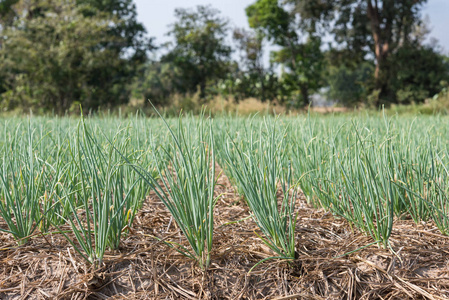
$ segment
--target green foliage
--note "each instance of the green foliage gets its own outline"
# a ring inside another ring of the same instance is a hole
[[[196,10],[180,9],[175,9],[175,14],[177,21],[173,24],[169,35],[173,36],[175,40],[174,48],[160,60],[163,62],[172,64],[176,70],[174,74],[174,81],[180,83],[175,86],[176,91],[183,93],[196,92],[198,88],[202,99],[206,96],[206,89],[208,85],[216,83],[217,80],[224,77],[228,69],[229,61],[231,52],[231,48],[225,44],[228,28],[228,21],[220,16],[218,11],[206,6],[198,6]]]
[[[262,31],[267,38],[276,44],[285,47],[290,45],[297,37],[295,30],[294,17],[287,12],[284,8],[280,6],[277,0],[259,0],[246,8],[246,13],[248,17],[248,21],[251,28],[256,28]]]
[[[107,22],[117,22],[117,20],[109,19],[104,15],[100,18],[87,18],[82,15],[79,8],[72,3],[56,7],[41,6],[47,11],[44,15],[30,19],[20,19],[21,27],[8,29],[3,33],[8,37],[1,50],[1,69],[10,71],[5,75],[9,90],[2,95],[4,108],[12,108],[18,105],[25,107],[33,106],[49,110],[53,109],[62,112],[70,108],[72,103],[81,99],[88,105],[101,99],[100,92],[95,93],[95,86],[90,84],[93,74],[96,70],[108,66],[104,62],[113,54],[108,50],[101,51],[100,43],[108,41],[108,37],[105,33],[108,27]]]
[[[145,28],[137,20],[136,6],[132,0],[1,0],[0,8],[0,109],[4,111],[33,109],[37,113],[52,111],[60,114],[76,111],[81,103],[86,111],[115,107],[129,102],[130,97],[142,100],[147,106],[150,99],[154,104],[168,106],[178,102],[185,102],[184,107],[192,107],[194,97],[198,98],[198,106],[218,95],[238,101],[245,98],[273,101],[294,108],[308,105],[310,96],[324,87],[329,87],[328,97],[343,104],[352,106],[362,102],[369,106],[378,107],[382,104],[420,104],[440,91],[445,86],[440,83],[448,80],[449,70],[447,61],[436,46],[422,45],[429,30],[419,14],[426,0],[379,1],[339,0],[256,0],[245,9],[251,31],[234,29],[235,47],[241,58],[232,62],[231,55],[233,49],[226,43],[230,28],[228,20],[210,6],[199,6],[194,9],[175,9],[176,20],[168,33],[175,42],[160,46],[166,50],[163,55],[148,61],[147,52],[154,50],[152,39],[147,37]],[[264,66],[263,57],[268,43],[275,47],[270,56],[270,66]],[[327,48],[322,44],[325,36],[333,39]]]
[[[449,235],[449,170],[449,119],[439,116],[391,117],[361,114],[348,121],[348,116],[261,118],[257,116],[247,119],[227,116],[210,119],[192,117],[163,120],[138,116],[130,118],[93,117],[81,122],[71,118],[1,118],[0,146],[0,215],[5,225],[0,229],[15,238],[19,244],[25,243],[39,231],[45,235],[65,235],[80,256],[96,266],[100,265],[107,250],[120,248],[120,242],[132,226],[133,219],[151,187],[168,208],[191,247],[185,247],[163,236],[155,237],[197,261],[201,267],[207,268],[213,258],[213,212],[216,202],[216,162],[221,166],[237,189],[245,198],[260,229],[257,233],[273,252],[272,258],[297,259],[298,232],[295,202],[298,182],[310,203],[325,209],[355,225],[352,230],[361,230],[378,245],[396,251],[398,245],[390,242],[390,235],[397,219],[411,218],[416,223],[433,221],[442,234]],[[50,243],[59,238],[55,237],[46,240]],[[447,97],[446,91],[437,97]]]
[[[422,47],[423,35],[427,33],[426,26],[421,20],[420,11],[427,0],[377,1],[338,0],[338,1],[291,0],[287,2],[294,5],[303,22],[310,25],[315,32],[331,34],[335,41],[331,51],[334,65],[360,64],[364,62],[371,62],[375,64],[373,84],[369,84],[370,89],[367,93],[375,106],[397,102],[410,103],[415,101],[420,102],[437,92],[438,82],[444,79],[448,73],[441,72],[442,59],[430,47]],[[359,100],[354,98],[351,102]]]
[[[148,105],[150,100],[155,105],[167,105],[170,103],[170,99],[176,91],[179,86],[182,86],[182,82],[179,81],[180,75],[178,71],[172,63],[157,61],[150,61],[141,66],[143,72],[139,72],[133,83],[132,89],[133,93],[133,97],[144,100],[144,105]]]
[[[43,190],[43,175],[41,171],[42,165],[35,156],[33,149],[33,130],[29,125],[25,136],[21,136],[19,128],[3,154],[1,159],[2,163],[0,173],[0,215],[6,222],[8,229],[0,229],[2,231],[10,233],[17,241],[19,245],[26,243],[37,228],[37,224],[41,220],[37,220],[39,208],[39,199]]]
[[[0,1],[0,27],[4,27],[10,25],[13,21],[16,16],[16,12],[14,10],[14,5],[18,3],[21,0],[4,0]],[[0,40],[0,47],[2,43]]]
[[[280,5],[278,0],[259,0],[247,7],[246,11],[250,26],[263,34],[268,40],[281,47],[281,50],[272,52],[272,61],[283,66],[283,84],[291,97],[294,106],[309,104],[309,95],[316,91],[322,86],[322,70],[324,66],[324,58],[320,48],[321,44],[321,40],[318,36],[304,30],[302,32],[304,36],[300,37],[297,33],[299,26],[296,21],[296,16],[294,12],[290,12]]]
[[[296,195],[296,187],[293,183],[290,163],[287,155],[287,128],[279,130],[275,121],[267,120],[259,124],[259,128],[249,125],[251,129],[234,140],[230,138],[220,144],[220,155],[226,167],[226,171],[232,179],[236,181],[238,188],[243,194],[256,222],[263,234],[262,240],[277,256],[271,258],[289,259],[295,259],[295,232],[297,215],[295,211]],[[278,200],[278,191],[282,192],[281,201]]]
[[[337,101],[346,106],[352,106],[359,103],[363,103],[368,95],[369,87],[369,83],[372,77],[373,71],[374,69],[372,64],[365,62],[353,68],[346,67],[345,65],[335,66],[330,66],[326,78],[329,85],[329,92],[328,97]]]
[[[115,70],[115,76],[119,75],[124,76],[129,76],[135,73],[140,64],[146,61],[146,52],[153,49],[152,39],[149,39],[146,35],[146,30],[142,23],[137,21],[137,13],[136,6],[133,0],[75,0],[78,5],[87,7],[83,11],[84,16],[89,17],[96,16],[100,16],[105,13],[109,16],[120,20],[120,22],[110,23],[108,27],[108,35],[115,38],[108,41],[104,46],[109,49],[114,49],[116,53],[126,54],[129,74],[123,73],[126,69],[120,70]]]
[[[432,127],[445,119],[438,117],[388,118],[384,115],[383,122],[377,114],[373,117],[365,115],[356,117],[349,123],[347,117],[332,117],[326,120],[311,117],[296,129],[297,133],[293,133],[292,159],[296,178],[299,178],[301,187],[311,203],[323,207],[344,218],[373,238],[375,242],[386,248],[391,247],[389,239],[395,219],[409,216],[416,222],[434,220],[440,227],[442,232],[447,232],[447,197],[444,193],[448,188],[445,180],[447,158],[443,158],[446,153],[446,145],[440,139],[447,134],[446,125]]]
[[[103,12],[92,6],[71,1],[37,1],[31,11],[27,11],[10,26],[3,29],[4,40],[0,50],[0,77],[4,80],[2,85],[1,104],[5,111],[16,107],[33,108],[44,111],[53,110],[61,114],[81,104],[87,109],[95,109],[101,106],[111,106],[128,102],[129,90],[127,86],[135,71],[136,66],[145,60],[145,48],[139,36],[143,29],[136,24],[134,29],[126,29],[130,22],[135,22],[135,12],[121,15],[113,8],[121,5],[117,2],[110,12]],[[133,55],[125,56],[131,48],[135,50]]]
[[[228,74],[225,79],[220,80],[217,84],[217,89],[221,95],[227,98],[233,97],[236,102],[248,98],[253,98],[271,101],[276,100],[280,103],[285,103],[287,98],[289,97],[283,84],[278,75],[272,70],[263,70],[260,72],[245,72],[237,69],[232,73]]]
[[[128,175],[125,169],[129,168],[122,157],[115,153],[115,149],[126,150],[128,141],[118,140],[116,135],[113,139],[113,144],[105,151],[92,134],[83,120],[78,129],[75,145],[70,149],[71,162],[75,165],[77,176],[81,180],[80,184],[72,184],[72,187],[78,187],[75,191],[80,205],[71,198],[67,200],[70,210],[70,214],[67,219],[70,224],[77,242],[64,233],[64,235],[80,255],[90,263],[100,267],[106,248],[118,249],[122,234],[132,223],[135,214],[145,193],[135,193],[134,190],[141,179]],[[80,207],[85,218],[80,215]]]
[[[176,129],[172,129],[164,118],[163,120],[168,130],[169,142],[161,146],[152,141],[151,146],[154,161],[164,162],[156,166],[157,179],[148,171],[138,166],[132,166],[135,170],[149,185],[171,213],[174,219],[189,242],[191,249],[186,248],[175,242],[166,242],[166,244],[174,246],[177,251],[197,261],[202,269],[206,269],[210,264],[213,238],[213,211],[218,198],[213,195],[216,183],[215,174],[215,164],[214,141],[211,120],[206,123],[202,116],[199,122],[189,122],[187,126],[183,125],[182,118],[178,118],[178,125]]]
[[[233,33],[233,38],[240,53],[240,62],[234,72],[228,75],[228,78],[219,83],[219,87],[222,95],[231,96],[238,100],[245,98],[254,97],[262,100],[262,102],[266,100],[273,100],[278,98],[276,83],[278,80],[277,76],[273,71],[271,66],[266,70],[263,64],[263,36],[260,32],[254,31],[249,31],[242,29],[235,29]]]
[[[418,103],[422,103],[425,99],[430,98],[439,93],[443,87],[441,83],[449,80],[449,64],[444,62],[441,55],[429,46],[423,46],[416,45],[412,46],[405,46],[401,48],[390,57],[391,72],[390,81],[391,93],[395,93],[395,97],[398,102],[403,104]]]
[[[92,84],[102,88],[105,82],[111,82],[111,88],[103,94],[104,100],[99,102],[95,107],[100,106],[112,106],[128,103],[131,88],[129,84],[133,82],[134,77],[144,75],[141,67],[147,60],[147,52],[155,49],[153,42],[153,38],[148,38],[146,29],[137,19],[137,9],[134,0],[75,0],[80,5],[87,5],[91,9],[84,9],[83,14],[88,17],[94,17],[105,13],[109,16],[120,21],[108,24],[108,35],[110,38],[106,43],[102,43],[103,47],[109,50],[113,50],[113,56],[109,58],[116,62],[106,68],[98,69],[91,77],[96,80]],[[84,107],[91,108],[88,106],[84,105]]]

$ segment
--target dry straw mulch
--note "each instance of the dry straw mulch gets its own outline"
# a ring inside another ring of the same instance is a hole
[[[432,224],[415,224],[409,220],[397,220],[391,240],[395,253],[372,246],[345,256],[339,257],[372,242],[364,234],[352,229],[346,221],[333,217],[330,213],[312,208],[302,199],[298,199],[299,218],[297,232],[298,259],[292,265],[282,261],[268,261],[260,265],[249,274],[249,270],[259,261],[274,254],[256,237],[257,226],[250,218],[239,222],[232,222],[244,219],[250,215],[246,205],[234,191],[226,178],[222,175],[216,193],[223,193],[223,197],[218,201],[215,212],[214,252],[211,267],[204,273],[192,262],[153,237],[157,237],[185,244],[179,230],[167,211],[154,194],[150,195],[136,218],[132,233],[124,239],[120,251],[105,255],[105,264],[100,269],[92,270],[60,235],[35,236],[28,245],[17,247],[9,234],[0,233],[0,299],[337,299],[449,299],[449,238],[440,234]]]

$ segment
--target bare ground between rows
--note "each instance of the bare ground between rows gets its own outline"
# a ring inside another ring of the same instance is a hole
[[[229,224],[233,221],[241,220],[250,215],[246,205],[235,192],[226,177],[221,175],[216,193],[223,195],[218,202],[215,211],[214,249],[211,267],[204,273],[193,262],[154,238],[153,236],[186,244],[170,215],[154,194],[150,194],[136,218],[132,233],[124,239],[120,251],[106,253],[104,266],[94,271],[77,255],[61,235],[35,236],[27,245],[16,247],[12,237],[4,233],[0,233],[0,299],[337,299],[449,299],[449,238],[438,233],[434,225],[429,223],[416,224],[407,220],[396,220],[391,240],[396,256],[389,251],[372,246],[343,257],[335,258],[371,243],[370,239],[360,232],[352,230],[347,221],[333,217],[330,213],[310,207],[303,198],[298,199],[299,216],[297,231],[297,241],[298,259],[292,264],[280,261],[266,261],[249,274],[249,270],[259,261],[274,254],[256,237],[257,226],[251,219]]]

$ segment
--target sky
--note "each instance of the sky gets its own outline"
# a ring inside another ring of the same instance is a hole
[[[169,25],[175,23],[174,10],[177,8],[193,8],[199,5],[210,5],[221,12],[221,15],[229,19],[231,28],[238,27],[242,27],[249,28],[245,12],[246,7],[255,2],[255,0],[170,0],[134,0],[137,6],[138,20],[142,22],[145,26],[150,37],[151,36],[156,37],[156,43],[160,44],[172,40],[165,35],[169,30]]]
[[[137,8],[138,18],[145,26],[149,36],[156,38],[156,43],[159,44],[172,40],[165,35],[169,30],[169,25],[175,22],[174,12],[175,8],[193,8],[198,5],[209,5],[221,11],[222,15],[230,19],[230,27],[241,27],[248,28],[247,19],[245,13],[245,8],[249,5],[255,2],[255,0],[135,0]],[[449,52],[449,0],[429,0],[422,11],[423,17],[428,16],[430,21],[431,37],[436,38],[446,54]]]

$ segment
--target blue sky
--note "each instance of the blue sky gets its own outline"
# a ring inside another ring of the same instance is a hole
[[[157,44],[171,40],[164,34],[169,30],[168,25],[175,21],[174,14],[174,10],[179,7],[192,8],[198,5],[205,5],[209,4],[221,11],[222,15],[229,18],[231,27],[248,27],[247,21],[244,9],[256,0],[161,0],[134,0],[137,6],[138,18],[146,26],[149,36],[156,37]],[[422,12],[423,16],[427,15],[430,21],[430,28],[432,29],[430,36],[438,39],[439,43],[444,49],[445,54],[449,52],[449,0],[429,0]]]

